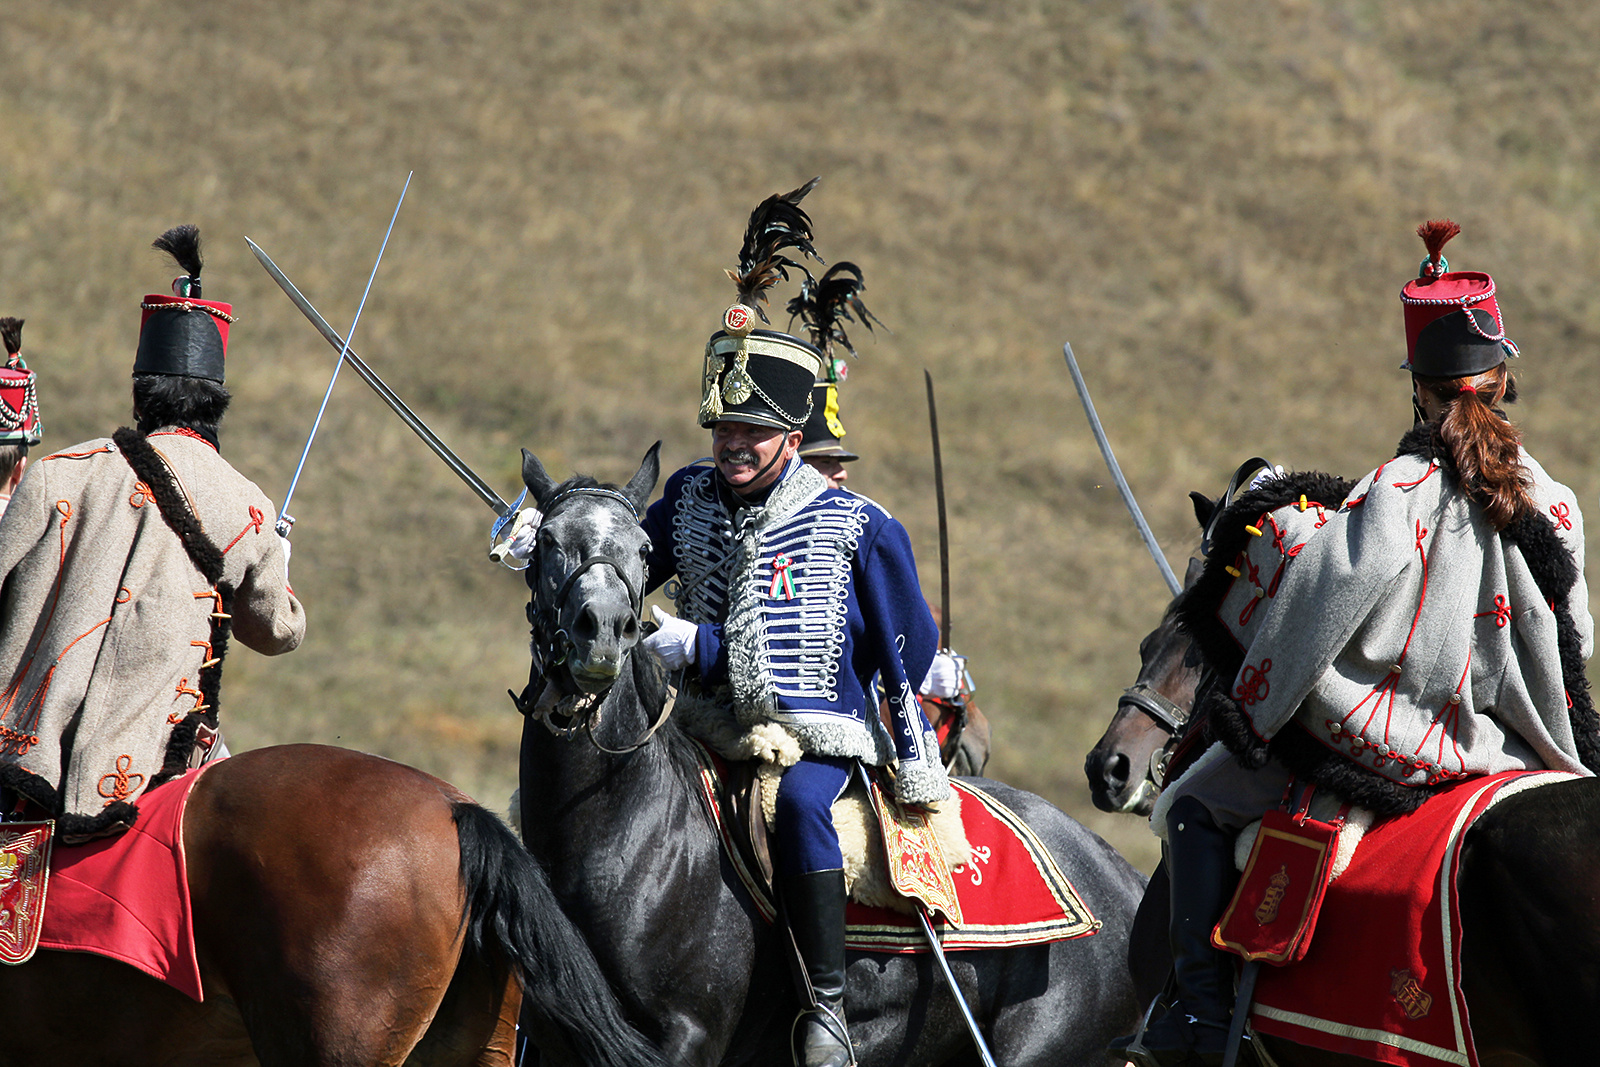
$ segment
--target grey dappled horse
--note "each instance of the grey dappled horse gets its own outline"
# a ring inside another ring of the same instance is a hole
[[[701,803],[697,751],[671,718],[651,734],[668,694],[661,671],[651,656],[636,653],[647,541],[637,521],[659,475],[655,448],[626,486],[605,486],[581,477],[557,485],[532,455],[524,452],[524,478],[545,515],[530,568],[536,673],[566,693],[595,695],[594,707],[557,705],[525,723],[521,757],[521,807],[525,838],[616,988],[630,1018],[677,1065],[785,1064],[797,1004],[778,930],[764,921],[724,855],[715,825]],[[950,954],[955,974],[1001,1065],[1101,1065],[1107,1041],[1135,1025],[1138,1011],[1126,964],[1127,937],[1145,880],[1110,846],[1040,798],[995,782],[970,780],[1028,820],[1104,927],[1093,936],[1045,945]],[[973,1046],[929,955],[850,954],[847,976],[847,1022],[862,1065],[976,1064]]]

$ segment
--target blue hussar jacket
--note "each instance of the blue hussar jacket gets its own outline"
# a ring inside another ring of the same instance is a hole
[[[647,589],[676,578],[669,588],[681,617],[697,624],[697,669],[703,689],[728,688],[735,716],[745,727],[775,721],[794,735],[806,753],[859,759],[877,767],[897,761],[896,792],[904,802],[927,803],[943,799],[949,789],[936,738],[915,696],[937,647],[937,631],[920,588],[908,535],[902,525],[868,497],[833,488],[812,468],[794,459],[762,502],[745,501],[729,490],[712,467],[689,466],[674,473],[643,522],[651,543]],[[878,675],[887,698],[892,733],[882,725],[872,679]]]

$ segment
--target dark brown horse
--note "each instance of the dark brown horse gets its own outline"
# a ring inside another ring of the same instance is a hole
[[[1463,926],[1462,969],[1474,1039],[1481,1067],[1522,1067],[1589,1062],[1600,1042],[1600,864],[1592,843],[1600,838],[1600,779],[1588,778],[1548,786],[1509,798],[1491,809],[1470,829],[1463,846],[1458,886]],[[1098,807],[1147,815],[1163,783],[1163,774],[1136,774],[1131,768],[1163,768],[1195,723],[1188,717],[1203,679],[1187,636],[1178,630],[1170,605],[1159,627],[1142,641],[1140,680],[1175,706],[1176,732],[1162,726],[1154,716],[1124,702],[1085,766]],[[1169,885],[1164,863],[1154,872],[1130,933],[1129,965],[1144,1003],[1160,995],[1171,964],[1166,935]],[[1282,1067],[1331,1067],[1369,1062],[1264,1037],[1258,1039],[1271,1062]],[[1193,494],[1202,527],[1207,519],[1200,494]],[[1186,585],[1194,580],[1198,566],[1192,560]]]
[[[1102,811],[1148,816],[1166,779],[1173,748],[1190,714],[1201,670],[1190,639],[1179,631],[1172,601],[1163,614],[1160,624],[1142,639],[1139,648],[1141,667],[1134,684],[1122,692],[1110,724],[1086,759],[1085,768],[1094,805]],[[1185,580],[1185,589],[1199,576],[1201,562],[1191,558]]]
[[[503,823],[447,783],[402,764],[334,747],[294,745],[252,751],[221,762],[202,775],[187,803],[183,832],[205,1002],[200,1003],[122,963],[90,954],[42,951],[24,966],[0,968],[0,1065],[313,1065],[333,1067],[510,1065],[519,1005],[526,993],[531,1036],[549,1062],[642,1065],[664,1062],[626,1023],[585,942],[561,911],[541,870]]]

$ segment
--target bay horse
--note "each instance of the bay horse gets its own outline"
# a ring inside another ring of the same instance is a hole
[[[1458,884],[1462,928],[1462,980],[1480,1067],[1527,1067],[1587,1062],[1600,1044],[1600,858],[1593,845],[1600,837],[1600,777],[1552,784],[1510,797],[1489,809],[1470,829],[1462,845]],[[1202,725],[1189,717],[1203,688],[1216,682],[1202,673],[1188,637],[1179,630],[1170,604],[1160,625],[1141,644],[1140,678],[1175,706],[1176,729],[1163,729],[1154,719],[1123,703],[1085,767],[1099,807],[1147,816],[1164,781],[1115,768],[1157,768],[1181,745],[1198,755],[1205,745]],[[1164,862],[1152,876],[1129,938],[1129,964],[1143,1005],[1161,995],[1172,963],[1167,940],[1169,885]],[[1340,1067],[1372,1062],[1257,1035],[1265,1062],[1283,1067]],[[1206,528],[1215,503],[1194,492],[1197,519]],[[1186,587],[1197,577],[1198,561],[1191,560]],[[1167,781],[1181,768],[1169,767]]]
[[[510,1067],[518,1007],[550,1062],[646,1066],[665,1062],[627,1023],[584,941],[562,911],[543,872],[500,820],[443,781],[399,763],[336,747],[289,745],[250,751],[221,761],[203,772],[188,799],[182,832],[205,1001],[201,1003],[119,961],[85,953],[41,950],[26,964],[0,969],[0,1064],[183,1065],[361,1067]]]
[[[676,1065],[788,1064],[791,1025],[799,1008],[781,942],[784,931],[764,921],[724,852],[717,827],[701,801],[699,751],[668,712],[666,679],[654,657],[636,652],[648,542],[638,520],[660,473],[654,447],[625,487],[579,477],[557,485],[532,454],[524,451],[523,478],[544,514],[530,571],[535,652],[534,693],[548,681],[578,700],[528,717],[521,742],[520,796],[524,837],[616,989],[630,1018]],[[983,779],[967,779],[1025,818],[1104,926],[1092,937],[1017,948],[952,952],[950,963],[999,1063],[1013,1067],[1101,1065],[1108,1040],[1136,1024],[1138,1013],[1125,959],[1126,939],[1145,880],[1110,846],[1037,796]],[[977,1064],[974,1046],[929,954],[851,954],[847,965],[847,1023],[861,1065]]]

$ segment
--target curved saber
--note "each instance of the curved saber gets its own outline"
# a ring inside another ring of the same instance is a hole
[[[342,345],[338,359],[281,507],[278,512],[277,533],[285,537],[295,521],[288,509],[338,377],[375,278],[414,172],[409,172],[396,205],[350,328]]]
[[[1063,344],[1064,355],[1094,435],[1123,501],[1130,513],[1147,548],[1157,564],[1173,596],[1182,592],[1182,585],[1177,579],[1145,519],[1115,457],[1100,420],[1096,413],[1084,379],[1069,344]]]
[[[929,920],[927,908],[919,903],[917,912],[923,932],[938,966],[958,1006],[960,1013],[985,1067],[996,1067],[995,1061],[983,1038],[980,1028],[962,994],[950,967],[942,946]]]
[[[346,343],[262,249],[247,237],[246,242],[258,260],[291,300],[334,348],[341,352],[341,362],[348,362],[351,367],[408,426],[468,485],[481,500],[503,518],[514,513],[512,508],[448,447],[383,381]]]

